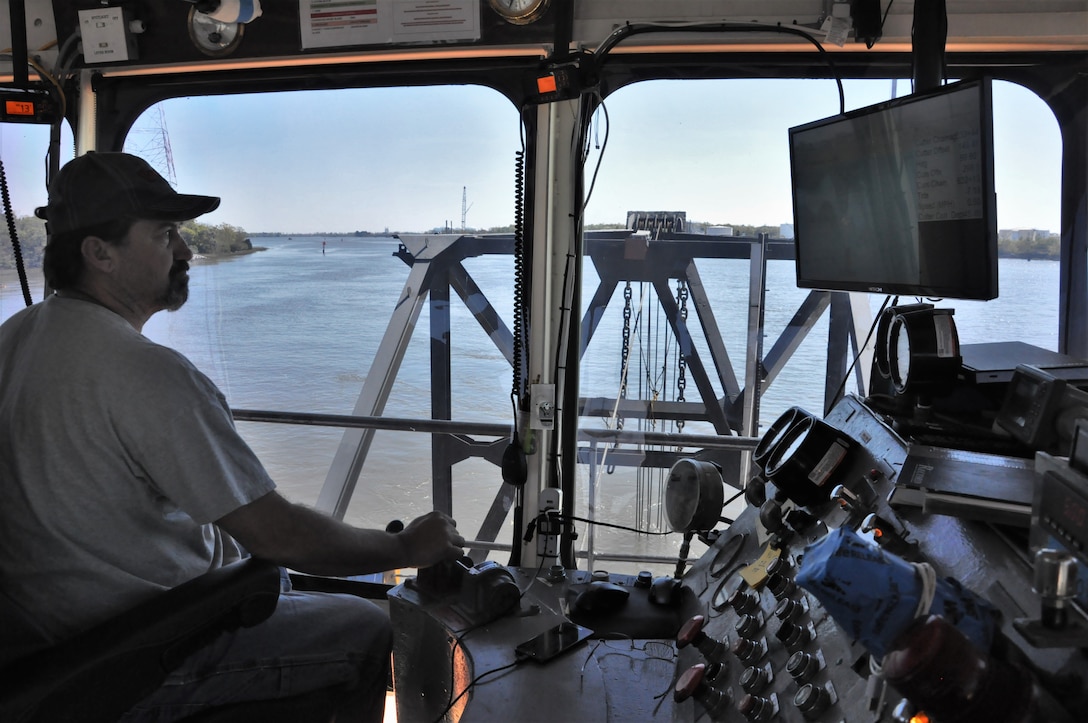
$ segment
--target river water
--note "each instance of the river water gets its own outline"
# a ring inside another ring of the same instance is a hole
[[[233,408],[350,414],[408,275],[408,267],[393,255],[399,242],[389,237],[297,237],[254,237],[266,250],[238,257],[193,261],[189,302],[178,312],[157,314],[145,328],[145,335],[185,353],[222,388]],[[1047,349],[1057,349],[1057,261],[1000,260],[1001,298],[991,302],[950,302],[963,344],[1019,339]],[[404,432],[378,431],[346,519],[360,524],[380,525],[393,518],[409,518],[430,508],[429,435]],[[453,420],[510,423],[510,367],[454,294],[451,306]],[[314,503],[343,433],[333,428],[241,423],[239,428],[289,498]],[[632,311],[639,323],[632,334],[632,358],[627,394],[675,399],[675,373],[664,368],[674,355],[656,329],[664,323],[652,304],[635,288]],[[827,320],[822,321],[763,396],[761,420],[766,424],[793,403],[818,413],[822,406]],[[742,384],[747,312],[747,262],[718,261],[699,266],[723,337]],[[383,413],[388,417],[430,418],[428,312],[425,306]],[[582,395],[615,397],[618,388],[622,304],[618,294],[587,351],[582,368]],[[613,522],[658,528],[662,522],[632,509],[660,496],[660,478],[632,483],[632,476],[620,474],[601,477],[598,515]],[[486,462],[469,460],[454,468],[454,512],[463,530],[474,533],[500,485],[499,471]],[[769,262],[765,349],[769,348],[807,292],[793,287],[793,262]],[[465,267],[508,325],[512,307],[512,259],[492,256],[465,260]],[[661,552],[662,543],[626,532],[598,533],[598,545]],[[0,320],[24,306],[13,272],[0,277]],[[40,273],[32,273],[34,299],[41,298]],[[597,280],[590,272],[582,298],[591,296]],[[605,426],[610,421],[586,419],[583,426]],[[685,432],[706,433],[707,428],[688,424]],[[679,543],[669,537],[665,551]],[[688,401],[697,394],[689,384]]]

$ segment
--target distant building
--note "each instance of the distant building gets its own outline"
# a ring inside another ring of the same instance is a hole
[[[734,236],[734,230],[732,226],[708,226],[706,229],[706,234],[713,236]]]
[[[782,238],[790,239],[794,238],[794,225],[791,223],[784,223],[779,225],[779,236]]]
[[[1051,234],[1049,230],[1035,229],[1010,229],[999,232],[999,237],[1004,236],[1011,241],[1035,241],[1049,238]]]

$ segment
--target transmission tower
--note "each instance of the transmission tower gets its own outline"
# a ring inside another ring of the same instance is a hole
[[[166,121],[163,107],[161,103],[154,106],[140,118],[130,131],[126,139],[124,150],[145,160],[170,182],[171,186],[176,186],[176,176]]]
[[[467,203],[467,186],[463,187],[461,219],[461,231],[463,232],[467,230],[466,221],[468,211],[472,205]]]

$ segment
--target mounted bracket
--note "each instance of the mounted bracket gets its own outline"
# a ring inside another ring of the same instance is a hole
[[[557,56],[541,65],[538,71],[527,79],[526,97],[532,102],[540,104],[572,99],[597,88],[599,81],[595,58],[592,53],[581,51],[564,56]]]

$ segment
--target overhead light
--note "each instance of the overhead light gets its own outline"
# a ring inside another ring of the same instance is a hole
[[[259,0],[201,0],[197,2],[192,2],[188,17],[189,36],[195,47],[203,53],[212,57],[224,57],[233,53],[241,43],[245,24],[259,17],[262,13]]]

